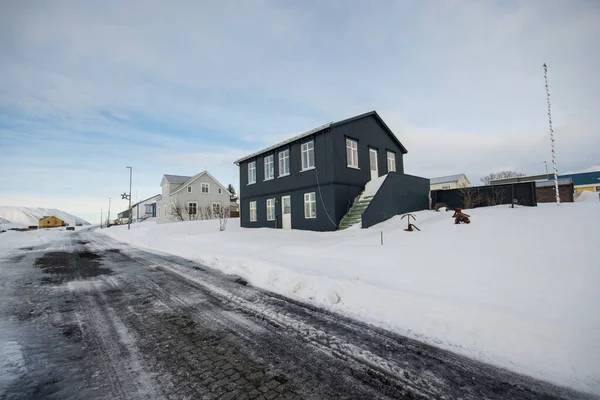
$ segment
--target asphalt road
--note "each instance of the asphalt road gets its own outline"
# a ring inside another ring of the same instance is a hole
[[[584,398],[588,396],[482,364],[392,333],[249,286],[242,280],[176,257],[150,253],[121,244],[92,231],[64,232],[57,241],[35,247],[17,249],[0,263],[0,399],[308,399],[397,399],[444,398],[485,399]]]

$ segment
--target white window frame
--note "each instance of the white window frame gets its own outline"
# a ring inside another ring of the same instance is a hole
[[[358,160],[358,141],[350,138],[346,138],[346,151],[347,163],[347,167],[357,169],[359,169]]]
[[[187,189],[187,193],[192,193],[192,186],[188,186]]]
[[[387,161],[388,173],[391,172],[396,172],[396,153],[388,150],[386,154],[387,154]],[[393,164],[393,167],[391,167],[391,164]]]
[[[198,213],[198,202],[193,201],[189,201],[191,202],[188,202],[188,206],[186,211],[187,211],[189,215],[197,215]],[[195,212],[193,213],[190,212],[192,203],[195,207]]]
[[[204,194],[210,194],[210,183],[208,182],[201,182],[201,193]],[[207,188],[205,193],[204,189],[205,187]]]
[[[257,174],[256,173],[256,161],[252,161],[248,163],[248,185],[257,183],[256,182],[256,178]]]
[[[264,159],[264,181],[274,179],[275,174],[274,173],[274,156],[272,153],[271,155],[265,156]]]
[[[286,150],[283,150],[278,153],[279,173],[278,177],[282,177],[290,175],[289,149],[284,149]],[[282,163],[284,167],[283,169],[282,167]],[[284,172],[282,174],[282,171],[286,171]]]
[[[315,168],[315,163],[314,144],[314,140],[312,140],[301,144],[301,165],[302,167],[301,172],[313,169]],[[309,165],[311,159],[310,155],[312,154],[312,165]],[[306,160],[305,159],[304,154],[306,153]],[[306,161],[306,165],[305,162]]]
[[[218,193],[219,195],[222,194],[222,188],[218,188]]]
[[[317,217],[316,212],[316,195],[315,191],[310,193],[305,193],[304,196],[304,209],[305,219],[314,219]]]
[[[274,221],[275,219],[275,199],[268,199],[267,198],[266,203],[267,221]]]
[[[215,214],[215,213],[219,211],[219,210],[215,210],[215,206],[218,206],[219,209],[223,208],[220,202],[212,202],[211,205],[211,210],[214,216]]]
[[[256,201],[253,201],[249,202],[249,214],[250,222],[256,222],[257,220],[257,203]]]

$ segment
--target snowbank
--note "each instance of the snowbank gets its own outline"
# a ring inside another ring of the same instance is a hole
[[[577,196],[576,201],[579,202],[591,202],[600,203],[600,193],[596,192],[592,192],[590,191],[584,190]]]
[[[9,221],[13,224],[25,226],[38,225],[39,219],[45,216],[54,216],[72,225],[77,224],[89,225],[90,224],[86,221],[73,215],[57,209],[21,207],[11,206],[0,206],[0,217]]]
[[[218,232],[218,221],[199,221],[156,225],[142,224],[104,229],[102,233],[147,249],[177,254],[229,273],[242,276],[255,285],[342,312],[453,351],[539,378],[600,395],[600,270],[597,251],[600,240],[600,205],[591,203],[571,203],[560,206],[544,204],[534,208],[500,206],[470,210],[471,225],[453,225],[450,213],[429,211],[416,213],[419,232],[404,232],[405,222],[396,217],[369,229],[325,233],[240,228],[238,220],[231,220],[225,232]],[[384,231],[384,245],[380,246],[380,231]]]

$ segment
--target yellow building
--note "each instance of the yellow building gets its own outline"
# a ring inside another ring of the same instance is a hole
[[[52,216],[45,216],[40,219],[39,220],[39,228],[59,227],[65,225],[64,221],[56,217]]]

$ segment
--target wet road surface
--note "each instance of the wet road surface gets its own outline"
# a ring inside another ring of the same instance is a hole
[[[419,399],[436,398],[491,399],[584,398],[588,396],[492,367],[350,319],[249,286],[243,279],[226,275],[178,257],[155,254],[124,245],[92,231],[64,232],[57,241],[35,247],[17,249],[0,263],[0,399],[371,399]]]

